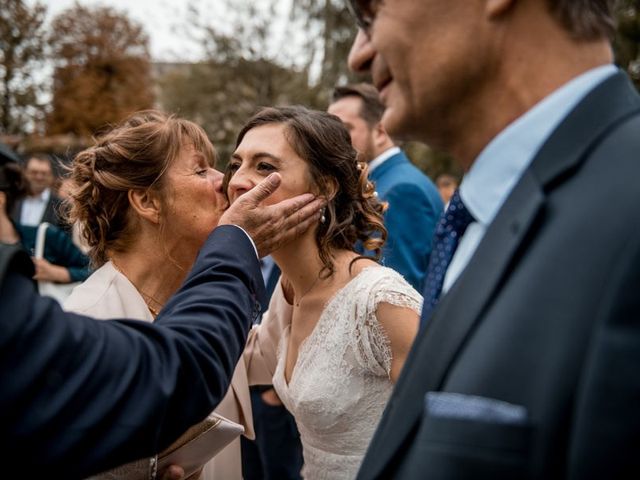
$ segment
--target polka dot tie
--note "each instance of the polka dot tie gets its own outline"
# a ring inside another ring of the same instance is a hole
[[[421,328],[425,325],[436,305],[440,296],[446,272],[461,238],[468,226],[474,219],[463,203],[458,190],[456,190],[450,200],[448,208],[442,215],[436,228],[433,239],[432,249],[426,274],[423,293],[424,299],[423,311],[421,318]]]

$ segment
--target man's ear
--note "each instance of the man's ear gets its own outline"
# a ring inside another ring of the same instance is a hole
[[[379,122],[373,127],[372,131],[373,143],[377,150],[385,149],[389,146],[389,142],[391,142],[390,138],[383,126],[381,122]]]
[[[505,13],[511,9],[515,4],[517,0],[487,0],[486,3],[485,12],[489,19],[493,19]]]
[[[138,216],[152,223],[156,224],[160,224],[161,204],[159,196],[156,192],[148,189],[142,190],[132,190],[134,189],[128,191],[128,196],[129,204]]]

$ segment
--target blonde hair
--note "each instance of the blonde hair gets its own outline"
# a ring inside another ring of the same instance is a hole
[[[143,111],[134,114],[110,131],[96,139],[95,145],[77,154],[70,169],[70,176],[73,184],[71,189],[67,216],[70,223],[79,222],[82,235],[90,248],[89,253],[95,268],[108,261],[108,251],[125,251],[136,233],[132,220],[128,196],[129,190],[145,190],[154,189],[162,195],[164,187],[163,176],[185,145],[191,145],[205,156],[208,163],[213,166],[216,160],[216,154],[213,146],[202,129],[195,123],[156,111]]]

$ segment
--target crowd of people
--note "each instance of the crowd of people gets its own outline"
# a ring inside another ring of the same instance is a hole
[[[325,112],[296,106],[262,108],[242,126],[225,171],[218,171],[215,147],[196,123],[157,111],[136,112],[74,157],[66,177],[63,202],[54,194],[51,159],[37,155],[21,165],[8,159],[0,167],[0,330],[2,439],[9,475],[64,473],[67,478],[136,478],[140,470],[167,479],[305,478],[309,479],[520,478],[634,478],[639,475],[640,417],[635,411],[639,394],[640,246],[636,225],[640,191],[635,187],[640,99],[627,77],[612,65],[610,0],[523,0],[431,2],[350,0],[358,32],[347,61],[354,72],[370,74],[373,84],[338,85]],[[245,434],[190,471],[178,459],[158,469],[158,455],[213,412],[242,427]],[[411,164],[395,139],[416,139],[453,154],[465,170],[463,179],[443,173],[434,183]],[[46,284],[81,282],[62,304],[36,292]]]

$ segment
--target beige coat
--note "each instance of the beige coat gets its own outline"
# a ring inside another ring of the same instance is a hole
[[[139,292],[127,278],[115,269],[111,261],[107,263],[97,270],[84,282],[73,290],[71,295],[64,304],[65,310],[87,315],[100,319],[125,318],[153,322],[153,318]],[[236,367],[229,390],[214,412],[245,426],[245,436],[252,439],[255,437],[253,427],[251,404],[246,367],[242,356]],[[206,464],[202,478],[208,480],[233,480],[242,478],[241,469],[240,438],[238,438]]]
[[[277,358],[278,344],[283,332],[291,322],[294,308],[285,299],[280,280],[278,282],[273,293],[268,310],[264,315],[261,323],[253,327],[250,332],[243,356],[249,385],[270,385],[277,365]]]

